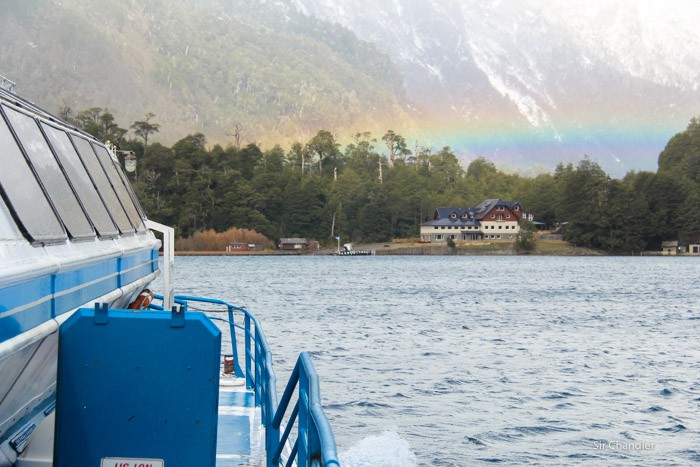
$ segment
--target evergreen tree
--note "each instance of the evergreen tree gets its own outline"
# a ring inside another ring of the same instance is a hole
[[[534,238],[536,231],[534,224],[524,217],[518,221],[519,229],[514,246],[517,253],[524,254],[528,254],[535,250],[535,243]]]
[[[132,180],[145,211],[153,220],[175,226],[181,237],[212,228],[221,233],[233,227],[255,229],[276,240],[283,236],[299,236],[330,242],[335,233],[356,242],[418,237],[420,224],[431,218],[437,206],[473,206],[488,198],[518,200],[540,220],[552,226],[565,225],[565,237],[576,244],[600,248],[612,253],[637,253],[645,249],[659,249],[663,240],[679,240],[683,243],[700,241],[700,217],[693,214],[700,200],[700,120],[693,118],[685,131],[673,136],[659,157],[659,172],[630,172],[621,180],[612,180],[598,164],[586,158],[577,164],[558,164],[553,174],[544,174],[529,178],[502,172],[484,157],[472,161],[464,171],[449,146],[435,152],[430,148],[420,147],[411,159],[400,136],[389,130],[383,140],[394,145],[393,164],[373,148],[376,142],[368,132],[356,133],[343,152],[331,133],[321,129],[307,144],[295,143],[286,154],[281,146],[264,152],[256,145],[207,148],[205,135],[198,133],[184,137],[169,148],[157,143],[149,144],[149,136],[158,131],[158,125],[150,122],[153,114],[131,126],[138,138],[127,139],[111,113],[96,106],[76,114],[75,124],[104,140],[121,141],[121,148],[136,152],[139,162],[139,178]],[[524,224],[515,248],[527,252],[529,228]]]
[[[386,145],[389,152],[389,163],[390,167],[393,167],[397,159],[401,158],[402,159],[410,155],[411,151],[407,147],[404,137],[396,133],[392,130],[388,130],[386,134],[382,138]]]
[[[144,153],[146,152],[148,145],[148,139],[151,134],[159,132],[160,125],[155,123],[151,123],[150,120],[156,115],[150,112],[145,115],[145,120],[139,121],[135,121],[130,127],[136,135],[144,140]]]

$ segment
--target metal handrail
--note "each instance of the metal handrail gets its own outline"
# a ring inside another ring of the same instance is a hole
[[[228,313],[228,322],[230,327],[234,365],[234,372],[237,377],[245,377],[247,389],[253,390],[255,397],[255,405],[261,407],[262,421],[266,428],[266,448],[271,444],[270,437],[274,437],[275,433],[268,429],[277,407],[276,376],[272,364],[272,356],[265,336],[258,320],[251,312],[244,308],[229,303],[223,300],[185,295],[175,295],[174,302],[187,310],[188,302],[197,302],[225,306]],[[241,369],[235,330],[242,327],[234,322],[234,311],[242,312],[244,316],[244,328],[245,372]],[[151,304],[150,308],[163,309],[159,306]],[[161,295],[155,293],[154,298],[161,300]]]
[[[310,356],[306,351],[300,354],[281,399],[278,403],[276,386],[277,380],[272,364],[272,356],[265,336],[258,320],[250,311],[222,300],[177,294],[174,298],[175,303],[187,310],[188,302],[198,302],[226,306],[228,313],[228,319],[216,318],[228,323],[230,327],[235,373],[237,377],[245,377],[247,388],[254,390],[255,404],[261,408],[262,423],[265,427],[265,439],[268,467],[278,467],[283,461],[281,453],[297,420],[297,437],[285,466],[292,466],[295,460],[298,466],[319,466],[328,467],[339,466],[334,435],[320,403],[319,380]],[[245,372],[240,366],[236,340],[235,327],[244,330]],[[299,387],[298,398],[281,437],[280,434],[283,418],[297,386]],[[245,323],[242,327],[234,322],[235,311],[243,313]],[[157,305],[151,305],[152,309],[163,309]],[[154,298],[163,299],[157,293]]]
[[[229,303],[224,300],[184,295],[175,295],[176,303],[200,302],[225,306],[228,312],[231,332],[232,347],[236,376],[246,378],[246,387],[255,391],[255,405],[261,407],[263,421],[267,428],[277,408],[276,377],[272,364],[272,356],[265,336],[258,320],[251,312],[244,308]],[[238,311],[244,314],[244,339],[246,352],[245,359],[246,374],[241,370],[238,355],[233,312]],[[251,354],[250,350],[251,340],[254,342],[255,354]],[[253,362],[255,366],[255,372],[252,372]]]
[[[330,467],[339,465],[334,436],[328,420],[322,408],[320,401],[320,390],[319,379],[310,356],[307,352],[301,352],[278,406],[277,412],[272,422],[273,429],[279,431],[287,409],[295,391],[298,385],[298,396],[284,432],[273,452],[272,459],[268,461],[268,465],[279,466],[283,446],[287,443],[293,424],[297,422],[297,437],[286,465],[291,466],[296,458],[297,465],[304,466],[317,466]]]

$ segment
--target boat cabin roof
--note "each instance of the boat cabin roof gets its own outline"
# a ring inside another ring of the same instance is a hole
[[[16,238],[18,233],[33,245],[40,245],[132,235],[146,230],[143,220],[145,216],[122,169],[106,146],[92,137],[72,127],[6,90],[0,89],[0,151],[3,155],[3,166],[0,172],[0,239]]]

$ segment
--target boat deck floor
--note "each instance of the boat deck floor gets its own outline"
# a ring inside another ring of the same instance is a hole
[[[217,449],[216,462],[217,467],[242,466],[264,466],[266,461],[264,430],[261,420],[260,408],[255,406],[255,398],[254,393],[245,387],[245,380],[239,378],[225,379],[221,378],[219,397]]]
[[[239,378],[233,378],[222,375],[220,383],[218,418],[216,466],[221,467],[237,466],[256,467],[266,465],[264,429],[261,420],[261,412],[259,407],[255,407],[255,400],[254,393],[245,387],[245,379]],[[53,464],[54,412],[39,426],[29,447],[17,461],[16,467],[48,467]]]

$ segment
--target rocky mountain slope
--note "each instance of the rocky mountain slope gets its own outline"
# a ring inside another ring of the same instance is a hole
[[[693,45],[700,42],[700,4],[692,0],[673,0],[666,2],[630,0],[594,0],[583,2],[555,2],[540,0],[391,0],[292,0],[301,12],[330,21],[338,21],[386,52],[402,69],[409,98],[428,114],[442,135],[472,151],[508,152],[512,161],[518,152],[569,153],[580,158],[584,152],[620,166],[653,168],[656,157],[669,136],[682,129],[700,109],[700,50]],[[637,156],[645,160],[615,160]]]
[[[202,131],[210,142],[227,142],[236,123],[246,128],[246,140],[267,144],[305,141],[320,129],[327,129],[346,139],[355,132],[369,130],[379,137],[389,128],[405,136],[410,146],[442,147],[449,144],[466,160],[482,155],[506,165],[522,168],[590,157],[618,176],[630,169],[655,169],[657,157],[667,140],[700,113],[700,3],[695,0],[591,0],[584,2],[556,2],[533,0],[31,0],[7,3],[0,18],[0,73],[18,82],[21,94],[52,110],[66,104],[76,111],[95,106],[107,107],[124,127],[152,111],[161,127],[159,137],[166,143],[195,131]]]
[[[305,141],[321,128],[337,131],[386,130],[386,122],[410,122],[399,101],[403,99],[402,80],[397,68],[386,55],[341,26],[302,15],[293,8],[281,9],[271,3],[240,0],[158,0],[136,1],[114,0],[34,0],[4,4],[0,21],[0,73],[17,82],[18,93],[54,111],[64,104],[77,111],[96,106],[109,109],[122,126],[143,118],[147,112],[154,112],[162,130],[157,137],[167,143],[199,130],[212,142],[226,142],[235,124],[246,130],[245,140],[262,142],[268,146],[276,142]]]

